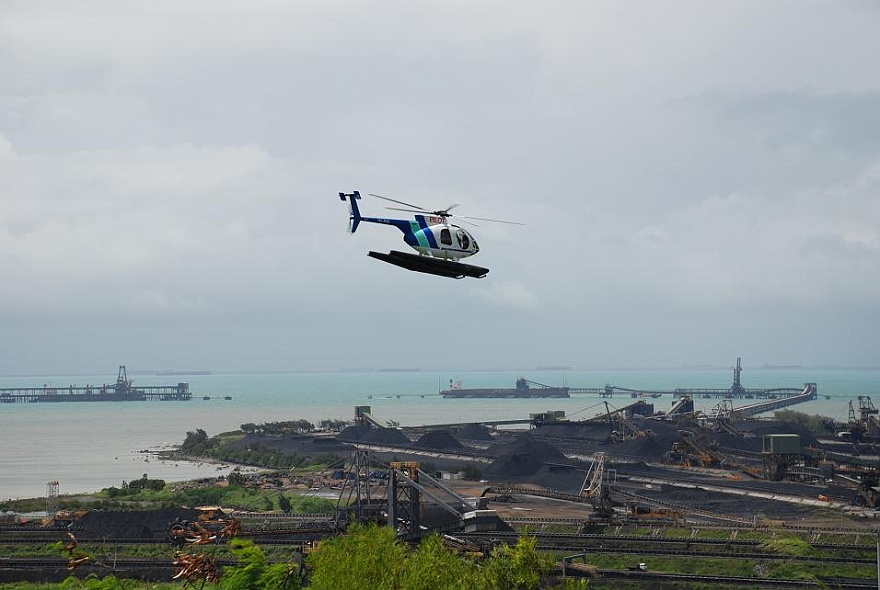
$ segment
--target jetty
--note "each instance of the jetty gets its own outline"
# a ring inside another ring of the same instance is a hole
[[[656,398],[666,395],[671,395],[677,398],[730,399],[745,399],[778,400],[802,396],[807,388],[812,391],[814,398],[818,395],[818,385],[813,382],[804,383],[803,387],[745,388],[741,382],[741,357],[738,356],[734,370],[734,379],[732,385],[727,388],[678,388],[671,390],[649,389],[636,389],[607,384],[603,387],[570,387],[569,392],[574,395],[578,394],[597,395],[610,398],[616,395],[627,395],[633,398]]]
[[[187,382],[180,382],[174,385],[159,385],[135,386],[127,374],[125,365],[120,365],[116,383],[109,384],[59,387],[45,385],[38,387],[4,388],[0,389],[0,403],[37,403],[123,401],[188,401],[193,399]]]

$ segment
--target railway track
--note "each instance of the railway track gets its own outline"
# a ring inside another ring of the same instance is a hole
[[[560,534],[535,534],[538,548],[545,551],[589,551],[607,554],[642,555],[681,557],[705,557],[729,559],[745,559],[767,561],[782,561],[791,559],[791,555],[775,553],[771,550],[758,551],[761,544],[757,541],[731,541],[703,539],[699,540],[643,537],[584,536]],[[847,551],[871,556],[799,556],[797,560],[821,563],[874,564],[876,559],[873,554],[875,547],[871,545],[859,545],[848,547],[836,545],[829,547],[811,545],[814,549],[823,550]],[[517,533],[496,532],[492,533],[457,533],[456,537],[480,544],[490,544],[503,541],[509,544],[515,543]]]
[[[729,547],[754,547],[759,546],[764,542],[755,540],[717,539],[706,538],[674,537],[649,537],[637,535],[570,535],[562,533],[540,533],[535,536],[543,538],[571,539],[587,543],[591,542],[608,543],[626,543],[633,544],[646,542],[659,545],[682,545],[689,546],[694,545],[698,546],[715,545]],[[816,549],[827,550],[876,551],[873,543],[826,543],[814,542],[809,544]]]
[[[674,587],[678,584],[685,583],[695,583],[737,585],[749,588],[831,588],[842,590],[860,590],[876,588],[875,580],[864,581],[841,579],[824,579],[817,582],[799,579],[776,579],[749,577],[715,576],[688,574],[674,574],[654,572],[634,572],[626,570],[609,570],[601,569],[597,571],[604,579],[623,579],[643,582],[646,589],[665,582],[666,587]]]
[[[799,524],[798,522],[787,522],[783,524],[774,522],[764,523],[759,521],[748,523],[729,522],[724,524],[706,522],[681,524],[677,523],[663,523],[657,522],[647,525],[652,528],[668,526],[675,528],[682,528],[686,527],[703,530],[750,531],[765,531],[784,530],[788,532],[817,534],[854,535],[874,539],[880,534],[880,529],[876,528],[841,527]],[[503,519],[509,524],[524,525],[563,525],[578,526],[584,523],[584,519],[576,518],[536,518],[512,516]],[[604,526],[615,527],[624,525],[615,523],[608,523]],[[626,522],[624,526],[637,526],[637,522]]]
[[[619,579],[643,583],[647,588],[664,583],[668,585],[687,583],[696,583],[738,585],[749,588],[824,588],[831,587],[842,590],[863,590],[867,588],[877,588],[873,580],[862,581],[847,579],[826,579],[816,582],[799,579],[775,579],[751,577],[716,576],[689,574],[676,574],[646,571],[600,569],[595,571],[605,580]],[[0,566],[8,571],[38,571],[44,573],[57,572],[67,576],[67,561],[59,558],[2,558],[0,562]],[[126,558],[114,560],[113,571],[121,575],[127,571],[150,572],[163,576],[177,568],[170,558]],[[84,564],[81,568],[84,572],[95,571],[107,572],[105,564]],[[571,564],[566,570],[567,577],[582,577],[587,574],[577,569],[576,564]],[[236,565],[233,560],[218,560],[218,566]]]
[[[680,523],[668,521],[632,521],[594,524],[612,532],[605,534],[588,533],[575,536],[579,538],[599,537],[638,540],[650,536],[660,541],[673,542],[688,540],[692,543],[736,542],[736,535],[751,532],[768,532],[781,531],[809,536],[811,544],[818,548],[857,548],[863,546],[874,547],[880,530],[862,528],[800,525],[796,523],[783,525],[771,523]],[[335,532],[335,522],[324,515],[311,515],[295,518],[269,514],[261,516],[249,515],[240,519],[244,529],[240,536],[257,540],[264,537],[315,534],[331,534]],[[90,536],[75,527],[59,528],[0,526],[0,544],[55,542],[71,531],[82,542],[113,542],[123,544],[143,544],[167,542],[167,538],[138,538],[120,539],[102,536]],[[559,535],[570,535],[570,533],[554,533],[543,531],[547,527],[569,527],[576,529],[586,522],[582,518],[561,518],[508,516],[504,518],[505,523],[515,527],[528,528],[529,534],[550,536]],[[726,534],[728,539],[714,540],[696,536],[707,531]],[[689,529],[689,537],[664,537],[664,531],[679,531]],[[854,542],[820,542],[820,538],[851,537]],[[626,530],[636,531],[647,530],[647,534],[625,534]]]

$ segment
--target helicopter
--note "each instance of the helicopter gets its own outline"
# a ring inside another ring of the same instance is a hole
[[[338,193],[341,201],[348,201],[350,214],[348,232],[354,234],[361,222],[365,222],[396,226],[403,234],[404,242],[419,253],[413,254],[392,250],[388,253],[369,251],[367,256],[413,271],[440,276],[459,279],[467,277],[484,278],[490,269],[460,262],[460,259],[472,256],[480,251],[477,241],[467,230],[449,222],[450,210],[458,206],[454,204],[440,210],[430,211],[418,206],[380,195],[367,193],[371,196],[401,205],[408,208],[386,207],[391,210],[403,211],[414,214],[414,220],[367,217],[361,215],[357,201],[362,198],[358,190],[351,193]],[[460,216],[464,219],[523,225],[516,222],[476,217]]]

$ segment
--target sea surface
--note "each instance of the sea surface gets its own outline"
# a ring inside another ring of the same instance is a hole
[[[135,386],[171,385],[187,380],[194,398],[188,402],[0,403],[0,499],[46,496],[48,481],[57,480],[61,494],[92,492],[146,475],[173,481],[212,476],[228,472],[231,467],[199,463],[159,461],[151,452],[182,443],[187,432],[201,428],[211,435],[238,429],[240,424],[305,419],[317,424],[324,418],[352,419],[355,405],[370,405],[375,418],[407,426],[498,419],[524,419],[537,412],[564,410],[570,419],[586,419],[604,411],[605,400],[615,409],[634,401],[625,393],[606,400],[596,395],[575,395],[569,399],[443,399],[437,393],[448,386],[451,379],[462,380],[462,387],[513,387],[518,376],[551,386],[602,387],[606,384],[635,389],[728,388],[734,379],[730,369],[625,370],[516,371],[440,373],[427,371],[382,371],[270,374],[219,374],[184,376],[131,375]],[[869,395],[880,407],[880,369],[820,369],[806,368],[743,369],[742,384],[745,388],[802,387],[805,382],[818,383],[819,399],[790,408],[846,421],[850,402],[858,408],[857,395]],[[87,376],[0,377],[0,388],[114,384],[116,374]],[[722,401],[717,399],[696,399],[697,408],[708,413]],[[675,399],[668,395],[650,400],[658,411],[667,409]],[[734,400],[735,407],[755,400]]]

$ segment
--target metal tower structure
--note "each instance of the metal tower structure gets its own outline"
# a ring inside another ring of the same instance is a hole
[[[122,394],[129,393],[131,386],[132,381],[128,378],[126,369],[126,365],[120,365],[116,382],[115,388],[116,394]]]
[[[467,526],[478,527],[497,526],[497,518],[493,511],[485,510],[484,504],[462,497],[450,488],[421,470],[419,462],[395,462],[385,463],[365,450],[357,450],[354,454],[337,503],[337,526],[344,527],[354,522],[378,522],[392,527],[400,538],[410,540],[419,538],[426,533],[425,525],[432,527],[446,527],[449,531]],[[371,480],[384,476],[370,470],[370,466],[378,463],[387,469],[388,484],[371,490]],[[453,517],[439,518],[436,513],[424,513],[424,500],[430,504],[431,510],[438,508],[447,512]]]
[[[365,450],[356,450],[352,455],[352,461],[343,481],[342,489],[337,501],[337,522],[342,526],[352,522],[385,521],[381,514],[385,502],[372,497],[370,476],[371,462],[369,452]]]
[[[392,462],[391,467],[388,488],[389,510],[389,525],[395,528],[399,535],[414,534],[420,533],[421,519],[421,504],[419,480],[419,462]]]
[[[745,393],[744,389],[741,384],[741,374],[742,370],[741,363],[741,357],[737,357],[736,367],[734,369],[734,380],[732,385],[730,389],[730,393],[735,396],[740,397]]]
[[[47,506],[46,511],[48,516],[54,518],[58,511],[59,480],[52,480],[47,483]]]

